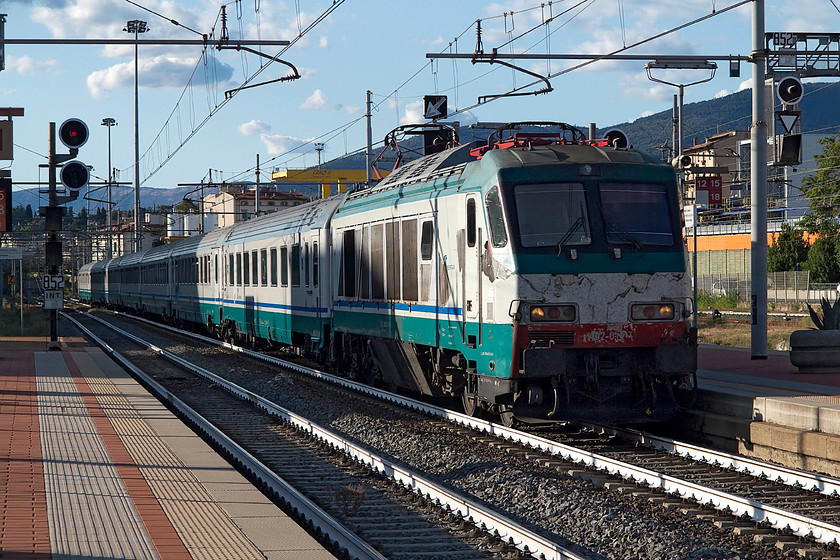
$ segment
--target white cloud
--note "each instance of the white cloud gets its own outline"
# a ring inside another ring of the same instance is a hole
[[[641,115],[638,117],[629,121],[631,123],[635,122],[635,121],[640,118],[644,118],[657,114],[653,111],[649,110],[644,110]]]
[[[327,102],[327,98],[324,94],[321,89],[316,89],[299,107],[300,109],[307,110],[314,110],[322,108]]]
[[[732,93],[725,89],[723,89],[716,93],[714,97],[715,99],[719,99],[727,96],[731,94]]]
[[[324,49],[328,48],[328,39],[326,36],[322,36],[319,41],[319,48]]]
[[[277,135],[271,135],[263,133],[260,136],[260,140],[264,143],[269,154],[272,155],[285,154],[291,152],[296,152],[303,153],[311,150],[311,141],[291,136]]]
[[[426,120],[423,116],[423,102],[419,100],[406,104],[404,107],[404,111],[403,115],[400,119],[400,124],[413,124],[426,122]]]
[[[357,115],[362,113],[364,109],[360,106],[345,106],[344,109],[346,112],[352,115]]]
[[[139,82],[140,88],[179,87],[184,86],[195,68],[196,60],[191,58],[183,58],[165,55],[161,55],[152,58],[140,59],[138,63]],[[93,98],[98,99],[102,98],[110,91],[118,89],[133,87],[134,81],[134,60],[113,65],[103,70],[95,71],[88,76],[87,81],[88,90]],[[208,82],[224,87],[228,83],[233,73],[233,68],[214,59],[215,71],[211,71],[211,66],[204,67],[205,71],[196,73],[193,80],[193,85]]]
[[[753,80],[749,79],[748,80],[744,80],[739,86],[737,90],[738,92],[746,90],[751,90],[752,88],[752,81]]]
[[[238,130],[241,135],[248,136],[258,134],[263,134],[269,132],[272,127],[268,124],[258,120],[252,120],[250,121],[239,125]]]
[[[19,57],[11,56],[6,56],[6,69],[22,75],[30,75],[46,73],[54,69],[57,64],[56,59],[37,60],[27,55]]]

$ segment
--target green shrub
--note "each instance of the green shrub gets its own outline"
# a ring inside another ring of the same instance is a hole
[[[738,305],[738,293],[734,291],[728,291],[725,296],[712,295],[710,292],[704,291],[698,291],[697,304],[699,308],[728,309],[735,309]]]
[[[816,327],[821,330],[840,330],[840,299],[835,299],[833,304],[822,296],[821,301],[822,318],[808,303],[808,308],[811,319]]]

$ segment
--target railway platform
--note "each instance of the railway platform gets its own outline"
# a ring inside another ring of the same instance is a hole
[[[788,466],[840,476],[840,374],[800,374],[790,362],[788,351],[769,351],[767,360],[752,360],[750,349],[707,345],[700,345],[698,360],[698,383],[700,390],[694,409],[684,415],[682,427],[721,448],[762,459],[774,461]]]
[[[89,347],[82,338],[61,338],[59,351],[48,351],[44,339],[0,339],[0,560],[98,559],[328,559],[334,557],[267,498],[157,400],[98,349]]]

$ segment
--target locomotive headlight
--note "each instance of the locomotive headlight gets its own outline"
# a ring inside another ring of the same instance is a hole
[[[663,304],[659,304],[635,304],[631,306],[631,319],[635,321],[646,321],[669,320],[673,320],[675,316],[675,305],[670,303]]]
[[[531,322],[573,322],[576,318],[576,311],[574,305],[559,305],[557,306],[535,306],[531,307],[529,316]]]

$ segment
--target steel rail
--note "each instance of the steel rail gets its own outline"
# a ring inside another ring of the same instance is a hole
[[[505,517],[426,478],[421,474],[405,467],[307,419],[209,371],[102,320],[94,315],[88,315],[109,328],[180,366],[215,383],[236,396],[295,426],[299,430],[324,441],[357,461],[398,482],[405,487],[449,508],[476,525],[484,525],[489,533],[497,532],[500,538],[510,541],[518,549],[537,558],[548,560],[585,560],[587,559],[549,540]],[[288,363],[277,359],[278,364],[288,368]],[[213,341],[198,334],[197,338]],[[312,372],[316,370],[302,368]]]
[[[589,422],[586,426],[610,435],[618,435],[668,453],[676,454],[699,462],[714,463],[722,467],[749,474],[756,477],[763,477],[790,486],[797,486],[815,491],[828,496],[840,494],[840,480],[827,476],[763,462],[752,458],[706,448],[637,430],[606,426]]]
[[[788,528],[799,536],[810,536],[822,543],[840,542],[840,527],[755,501],[626,463],[601,455],[584,451],[535,435],[453,411],[438,407],[316,370],[265,355],[194,333],[189,333],[134,316],[124,315],[133,319],[143,321],[160,328],[164,328],[274,364],[318,378],[406,407],[437,417],[446,419],[479,431],[507,439],[625,479],[718,509],[731,511],[734,516],[748,515],[754,522],[766,522],[778,529]],[[829,477],[819,477],[827,484]],[[781,470],[792,471],[781,466]],[[832,481],[839,486],[840,481]]]
[[[158,397],[170,403],[196,426],[230,454],[245,468],[275,493],[284,499],[306,519],[340,547],[346,549],[351,557],[363,560],[387,560],[384,556],[340,523],[263,464],[190,407],[148,375],[129,361],[69,314],[63,313],[78,328],[88,336],[118,363],[142,380]],[[101,322],[100,318],[92,317]]]

